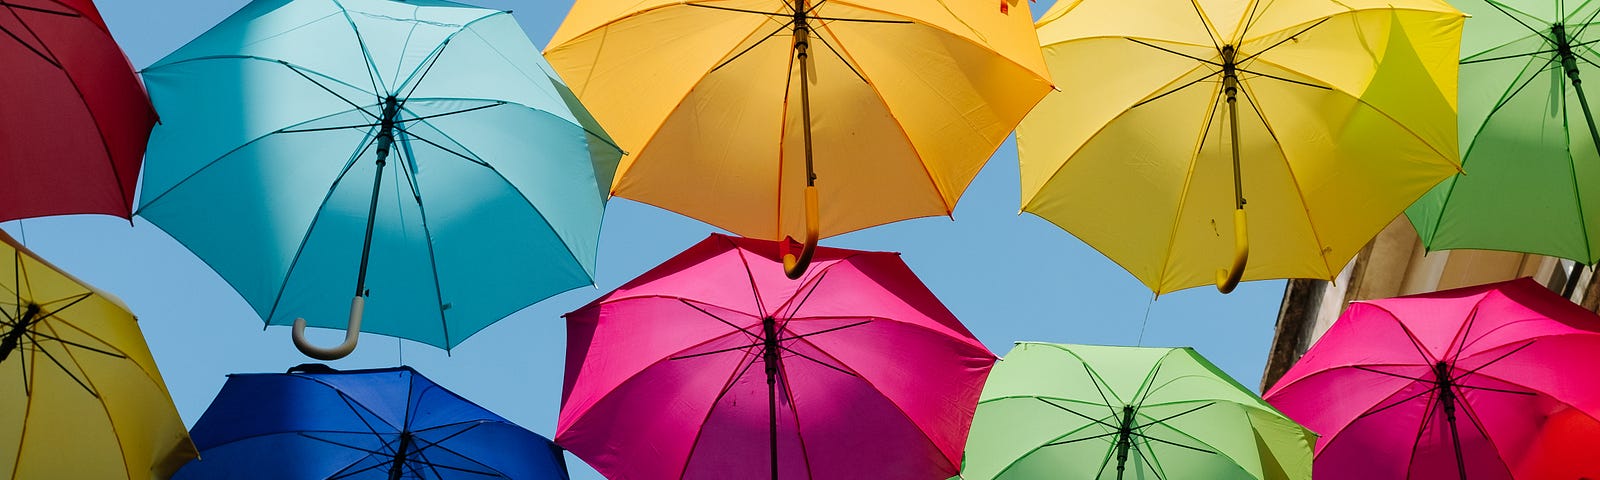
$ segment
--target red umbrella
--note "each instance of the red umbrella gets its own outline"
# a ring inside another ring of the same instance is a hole
[[[1290,418],[1321,435],[1315,451],[1314,474],[1317,478],[1380,480],[1509,480],[1513,478],[1575,480],[1577,476],[1513,476],[1514,471],[1571,471],[1577,465],[1543,464],[1573,458],[1556,451],[1539,451],[1540,443],[1578,442],[1591,452],[1600,439],[1583,421],[1600,413],[1600,318],[1527,278],[1514,281],[1405,297],[1354,303],[1264,397]]]
[[[708,478],[943,479],[956,475],[977,400],[995,357],[921,284],[896,254],[819,248],[804,278],[790,281],[779,267],[779,243],[715,235],[568,317],[568,361],[556,442],[612,479]]]
[[[0,192],[0,221],[59,214],[98,213],[130,218],[137,176],[147,139],[156,118],[142,85],[90,0],[0,0],[0,63],[6,70],[0,77],[0,176],[7,184]]]

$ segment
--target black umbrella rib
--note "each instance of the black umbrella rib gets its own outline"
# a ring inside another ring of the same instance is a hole
[[[681,303],[694,309],[711,318],[748,335],[751,339],[759,339],[761,336],[720,317],[699,306],[692,303],[686,299],[678,298]]]
[[[822,334],[850,328],[867,324],[871,322],[871,320],[865,320],[849,324],[797,335],[793,335],[785,338],[781,338],[778,340],[782,341],[798,339]]]
[[[1146,423],[1145,424],[1136,426],[1135,428],[1143,428],[1157,424],[1164,424],[1164,422],[1192,413],[1215,404],[1217,402],[1208,402],[1208,403],[1195,407],[1185,411]]]
[[[785,330],[787,326],[787,320],[791,320],[798,314],[801,307],[805,304],[820,285],[822,281],[826,276],[829,270],[824,268],[810,284],[810,288],[806,292],[789,310],[788,314],[782,316],[786,321],[784,326]],[[779,307],[781,312],[782,306]]]
[[[1355,365],[1350,368],[1358,370],[1409,380],[1421,382],[1428,381],[1425,379],[1421,379],[1416,377],[1378,370],[1364,365]],[[1423,367],[1420,365],[1415,365],[1415,367]],[[1403,366],[1413,366],[1411,365],[1400,365]]]
[[[762,15],[779,18],[784,18],[793,17],[792,13],[771,12],[718,6],[695,3],[686,3],[683,5],[687,6],[711,9],[743,13]]]
[[[36,344],[32,350],[43,354],[57,366],[70,378],[76,382],[81,387],[92,396],[96,398],[100,398],[99,394],[83,381],[75,375],[60,361],[46,349]]]
[[[783,24],[773,31],[759,40],[739,52],[710,70],[708,73],[717,71],[731,63],[777,35],[787,29],[794,23],[792,19]]]
[[[1422,396],[1430,394],[1439,390],[1439,386],[1435,383],[1433,386],[1416,394],[1414,394],[1377,409],[1364,413],[1356,418],[1358,420],[1366,417],[1371,416],[1391,408],[1402,405]]]
[[[1462,384],[1453,384],[1454,387],[1463,389],[1480,390],[1501,393],[1530,396],[1534,396],[1538,393],[1524,391],[1477,386],[1466,385]]]
[[[1296,80],[1274,75],[1251,70],[1243,68],[1236,69],[1241,72],[1257,76],[1289,83],[1299,85],[1325,90],[1332,90],[1332,87]]]
[[[747,349],[761,346],[763,343],[755,343],[751,344],[726,348],[704,352],[694,354],[669,357],[669,360],[681,360],[694,358],[729,352]]]
[[[1497,357],[1485,363],[1465,372],[1451,379],[1452,383],[1462,379],[1494,364],[1532,345],[1537,340],[1530,340],[1520,346]]]
[[[491,472],[476,470],[433,462],[423,453],[420,450],[415,453],[422,458],[421,462],[408,461],[408,466],[412,463],[419,463],[429,468],[437,478],[445,478],[439,469],[443,469],[458,472],[494,478],[510,478],[505,475],[497,472]],[[482,464],[467,457],[451,452],[454,454],[474,463]]]
[[[817,364],[839,372],[852,377],[861,378],[857,374],[834,365],[822,361],[786,346],[780,344],[779,348],[794,355]]]
[[[0,32],[4,32],[8,36],[13,39],[43,60],[58,69],[63,69],[63,66],[57,60],[36,48],[9,29],[0,26]],[[23,27],[27,28],[25,22]]]
[[[1124,37],[1129,41],[1161,51],[1221,68],[1223,65],[1212,60],[1180,52],[1132,37]]]
[[[1128,108],[1128,110],[1153,102],[1164,97],[1178,92],[1189,87],[1222,74],[1222,70],[1217,70],[1165,92],[1145,100],[1136,103]]]
[[[1120,413],[1116,408],[1112,406],[1112,403],[1101,388],[1099,379],[1089,367],[1086,362],[1083,366],[1098,394],[1102,397],[1103,403],[1112,413],[1113,418],[1117,419],[1120,424],[1121,418],[1117,415]],[[1112,427],[1116,429],[1121,427]]]
[[[1047,400],[1041,397],[1032,397],[1046,404],[1091,421],[1108,428],[1115,429],[1119,429],[1120,427],[1092,417]]]
[[[428,74],[437,63],[438,59],[442,56],[442,52],[448,47],[453,36],[445,39],[431,54],[429,58],[424,60],[428,62],[427,65],[411,85],[409,90],[405,95],[401,97],[402,103],[410,99],[422,82],[427,78]]]
[[[1243,27],[1239,29],[1239,33],[1241,41],[1255,23],[1261,17],[1256,14],[1261,4],[1260,0],[1250,2],[1251,8],[1246,17],[1246,21]],[[1198,9],[1198,5],[1196,5],[1196,9]]]
[[[0,0],[0,5],[8,8],[62,16],[73,17],[81,17],[82,15],[76,12],[70,11],[62,11],[30,6],[22,5]]]
[[[1591,26],[1595,23],[1596,18],[1600,18],[1600,8],[1597,8],[1589,17],[1588,19],[1581,23],[1579,27],[1569,38],[1578,38]]]
[[[311,435],[306,432],[298,432],[296,435],[309,439],[348,449],[367,453],[374,456],[392,456],[393,454],[389,452],[378,451],[362,447],[352,445],[332,440]],[[387,446],[390,444],[386,441],[383,445]]]
[[[462,114],[508,104],[508,101],[496,101],[490,104],[454,111],[423,116],[400,119],[393,124],[401,124]],[[381,122],[362,124],[326,127],[291,129],[282,129],[273,133],[302,133],[354,129],[368,129],[381,126]]]
[[[856,76],[864,83],[870,85],[870,83],[859,70],[856,69],[854,65],[839,52],[831,43],[827,41],[826,36],[821,34],[820,29],[815,37],[817,39]]]
[[[1076,439],[1059,441],[1047,443],[1041,446],[1042,447],[1065,445],[1085,441],[1119,435],[1121,432],[1112,431],[1114,432],[1105,433],[1098,435]]]
[[[52,335],[37,331],[32,331],[28,332],[29,337],[38,337],[97,353],[117,358],[128,358],[123,354],[104,350],[86,345],[76,342],[63,339]],[[33,343],[39,343],[37,338],[34,338]]]
[[[1531,32],[1539,36],[1552,44],[1556,42],[1541,31],[1531,26],[1504,8],[1497,2],[1493,0],[1485,0],[1485,2],[1521,25],[1526,28]]]
[[[353,101],[336,92],[321,82],[319,82],[303,71],[287,61],[281,60],[273,60],[277,63],[281,64],[295,73],[313,84],[375,120],[381,120],[380,116],[367,110]]]
[[[1166,480],[1160,471],[1164,470],[1157,463],[1151,460],[1155,457],[1155,453],[1152,449],[1148,458],[1145,456],[1144,449],[1139,447],[1138,442],[1130,442],[1131,447],[1139,456],[1150,469],[1151,473],[1155,475],[1158,480]],[[1142,439],[1146,440],[1145,445],[1149,445],[1150,438],[1139,435]]]
[[[1209,454],[1218,454],[1218,452],[1196,447],[1184,445],[1151,436],[1135,431],[1131,433],[1131,435],[1150,441],[1158,442],[1163,444]]]
[[[1258,57],[1292,40],[1296,40],[1298,36],[1304,34],[1328,21],[1331,17],[1324,17],[1324,18],[1303,29],[1298,32],[1283,39],[1257,52],[1235,62],[1236,64],[1241,65],[1245,64]]]
[[[395,124],[395,129],[406,135],[407,137],[414,138],[453,155],[487,168],[493,168],[487,162],[475,156],[471,156],[461,153],[421,136],[416,134],[412,129],[406,128],[399,124]]]
[[[1191,0],[1190,3],[1208,37],[1216,50],[1221,51],[1221,47],[1220,43],[1213,33],[1210,25],[1200,8],[1196,0]]]

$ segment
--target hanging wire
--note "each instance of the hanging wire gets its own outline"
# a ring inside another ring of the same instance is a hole
[[[1156,295],[1153,291],[1147,304],[1136,343],[1136,346],[1142,347],[1142,342],[1148,323],[1153,302],[1156,300]]]

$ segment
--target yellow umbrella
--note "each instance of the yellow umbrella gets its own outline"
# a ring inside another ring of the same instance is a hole
[[[4,233],[0,233],[0,284],[0,387],[0,466],[0,476],[9,471],[15,479],[96,478],[165,479],[196,454],[132,314],[115,298],[85,285],[33,255]]]
[[[777,240],[805,237],[810,248],[815,239],[909,218],[949,214],[969,182],[1020,119],[1050,88],[1026,1],[703,0],[578,0],[544,55],[628,155],[620,163],[611,193],[688,215],[743,236]]]
[[[1046,60],[1059,86],[1018,126],[1023,208],[1060,226],[1114,260],[1159,294],[1215,282],[1224,293],[1240,280],[1299,277],[1332,278],[1355,253],[1422,193],[1459,169],[1456,132],[1456,64],[1464,15],[1439,0],[1299,0],[1274,2],[1237,0],[1062,0],[1043,16],[1038,25]]]

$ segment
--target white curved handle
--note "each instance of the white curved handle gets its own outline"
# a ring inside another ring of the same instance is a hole
[[[329,361],[340,359],[348,355],[353,351],[357,344],[364,307],[364,297],[355,296],[352,300],[345,338],[341,344],[330,348],[318,347],[309,343],[304,334],[307,322],[302,318],[298,318],[294,321],[292,333],[293,343],[300,352],[309,357],[320,360]]]

